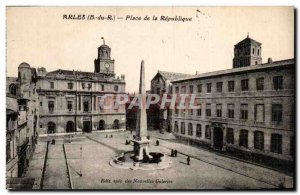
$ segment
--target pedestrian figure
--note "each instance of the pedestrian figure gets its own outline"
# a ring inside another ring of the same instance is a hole
[[[52,139],[52,140],[51,144],[55,145],[55,139]]]
[[[132,133],[132,129],[130,129],[131,135]]]
[[[190,157],[188,155],[187,160],[187,165],[190,165]]]
[[[109,136],[112,138],[113,138],[113,135]]]
[[[157,139],[156,144],[158,147],[159,145],[159,141]]]
[[[174,151],[175,150],[171,149],[171,157],[174,157]]]
[[[174,156],[177,157],[177,150],[174,150]]]

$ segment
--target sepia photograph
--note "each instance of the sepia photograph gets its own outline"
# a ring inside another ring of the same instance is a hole
[[[190,190],[206,191],[257,190],[271,191],[296,189],[296,136],[296,104],[295,95],[296,79],[295,42],[295,8],[291,6],[158,6],[152,6],[6,6],[6,81],[5,85],[6,119],[6,189],[10,191],[95,190]]]

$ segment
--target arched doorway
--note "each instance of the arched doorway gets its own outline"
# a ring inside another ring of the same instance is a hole
[[[74,132],[75,130],[74,126],[74,122],[72,121],[68,121],[66,127],[66,132]]]
[[[222,128],[218,127],[214,127],[213,134],[213,138],[214,148],[220,150],[222,149],[223,145],[223,132]]]
[[[98,129],[101,130],[105,130],[105,121],[104,120],[100,120],[99,122],[99,126]]]
[[[114,119],[113,128],[114,129],[119,129],[120,127],[119,120],[117,118],[115,121]]]
[[[56,132],[56,126],[54,122],[49,122],[47,126],[48,126],[47,132],[48,134],[52,134]]]

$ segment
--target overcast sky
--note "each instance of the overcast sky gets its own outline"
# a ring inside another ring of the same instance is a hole
[[[163,7],[147,8],[139,7],[132,8],[128,7],[124,8],[78,7],[53,7],[49,8],[23,7],[9,7],[7,11],[7,76],[17,76],[17,68],[20,63],[27,62],[33,67],[44,67],[49,71],[60,69],[88,71],[94,72],[94,60],[97,56],[97,49],[102,43],[101,37],[105,37],[106,44],[112,48],[111,56],[115,61],[115,71],[117,75],[125,74],[126,80],[126,92],[138,91],[139,71],[141,59],[145,61],[146,77],[146,88],[150,89],[150,81],[159,70],[192,74],[227,69],[232,68],[233,50],[235,44],[245,38],[249,32],[250,37],[262,43],[262,52],[263,62],[266,62],[268,57],[272,57],[273,61],[294,58],[294,11],[292,7],[196,7],[174,8]],[[158,16],[158,21],[145,21],[121,20],[111,21],[63,20],[63,14],[91,14],[104,16],[109,14],[124,18],[128,15],[144,17]],[[192,18],[192,22],[169,22],[159,21],[162,15],[171,17],[178,16]]]

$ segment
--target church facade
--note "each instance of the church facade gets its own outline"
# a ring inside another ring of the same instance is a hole
[[[173,94],[195,94],[199,109],[195,110],[189,109],[175,110],[172,115],[172,130],[176,136],[185,139],[205,145],[216,150],[230,152],[235,155],[247,156],[248,158],[273,164],[277,161],[273,159],[279,159],[279,163],[275,166],[287,165],[284,162],[290,163],[294,161],[295,143],[295,63],[294,59],[275,61],[269,58],[267,63],[262,63],[261,52],[261,43],[260,43],[248,37],[235,45],[234,54],[233,65],[232,69],[200,74],[184,79],[180,79],[173,81]]]

